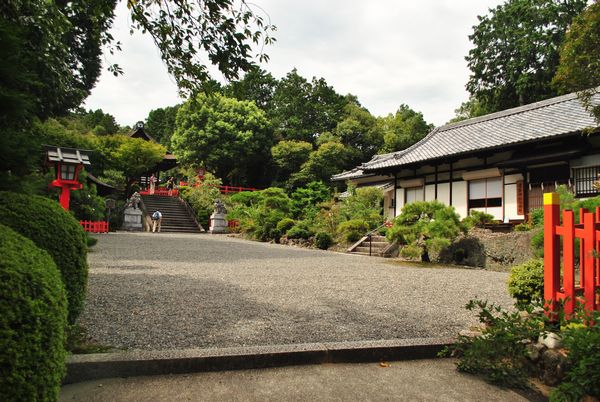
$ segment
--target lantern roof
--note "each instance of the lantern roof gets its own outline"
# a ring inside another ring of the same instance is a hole
[[[46,145],[45,146],[47,157],[48,162],[61,162],[65,163],[76,164],[91,165],[89,157],[90,150],[84,150],[73,148],[61,147]]]

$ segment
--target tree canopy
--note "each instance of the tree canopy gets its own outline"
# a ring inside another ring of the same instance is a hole
[[[175,125],[177,112],[179,109],[180,105],[176,105],[163,108],[154,109],[150,111],[146,119],[146,123],[144,128],[147,133],[158,142],[166,147],[170,147],[171,137],[175,130]]]
[[[241,101],[218,94],[207,95],[201,94],[194,99],[183,104],[177,115],[175,132],[172,137],[172,148],[182,163],[205,168],[222,178],[241,184],[260,179],[264,173],[264,161],[269,159],[269,150],[273,144],[272,131],[265,113],[251,101]]]
[[[383,145],[380,152],[395,152],[406,148],[417,142],[426,136],[433,128],[433,124],[428,124],[424,119],[422,113],[414,111],[408,105],[402,104],[395,114],[390,114],[380,120],[384,134]]]
[[[475,44],[466,58],[471,74],[466,87],[470,94],[479,101],[485,113],[489,113],[549,98],[558,94],[551,85],[559,60],[559,49],[564,39],[565,33],[572,21],[585,7],[587,0],[509,0],[490,11],[489,15],[479,17],[479,23],[474,28],[473,34],[468,37]]]
[[[561,93],[580,91],[583,102],[594,114],[600,125],[600,105],[593,106],[590,102],[593,95],[598,92],[597,88],[600,84],[600,2],[596,0],[579,16],[575,18],[567,33],[565,41],[560,51],[560,63],[553,82]]]

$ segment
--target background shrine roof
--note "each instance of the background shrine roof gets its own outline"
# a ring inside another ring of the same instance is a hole
[[[451,156],[468,154],[483,150],[499,148],[509,145],[532,142],[537,140],[571,134],[587,129],[599,127],[594,118],[583,106],[576,93],[570,94],[483,116],[445,125],[435,129],[419,142],[404,150],[393,154],[389,157],[370,161],[360,166],[365,173],[372,173],[377,170],[406,165],[432,160],[438,160]],[[600,104],[600,93],[596,93],[593,98],[593,104]]]

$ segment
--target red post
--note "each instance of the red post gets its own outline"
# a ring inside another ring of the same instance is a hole
[[[575,283],[574,244],[575,235],[574,216],[573,211],[563,211],[563,286],[566,299],[564,305],[565,313],[568,317],[573,313],[576,305]]]
[[[544,196],[544,298],[547,308],[552,312],[557,311],[556,293],[559,289],[560,285],[560,262],[559,237],[556,232],[556,228],[560,223],[560,202],[558,193],[545,193]],[[550,318],[556,318],[553,314]]]
[[[584,255],[582,272],[584,273],[582,283],[584,290],[584,306],[587,311],[594,311],[596,302],[595,297],[595,255],[594,251],[596,243],[595,234],[595,221],[593,213],[585,213],[583,217],[584,231]]]

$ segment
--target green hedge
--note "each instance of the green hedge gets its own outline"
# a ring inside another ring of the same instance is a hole
[[[511,271],[508,282],[508,289],[511,296],[516,299],[518,304],[528,304],[535,301],[543,301],[544,283],[544,263],[542,259],[532,259],[520,265],[514,266]]]
[[[57,202],[44,197],[6,192],[0,192],[0,223],[10,227],[19,233],[31,239],[36,245],[49,253],[60,270],[67,294],[68,306],[68,319],[71,324],[75,322],[83,307],[87,278],[88,268],[86,259],[87,255],[87,249],[85,233],[76,219],[71,215],[63,210]]]
[[[4,225],[0,225],[0,315],[0,391],[3,400],[26,401],[58,400],[61,380],[65,372],[65,331],[67,315],[67,305],[64,287],[58,269],[49,254],[39,248],[30,240],[20,235]]]

